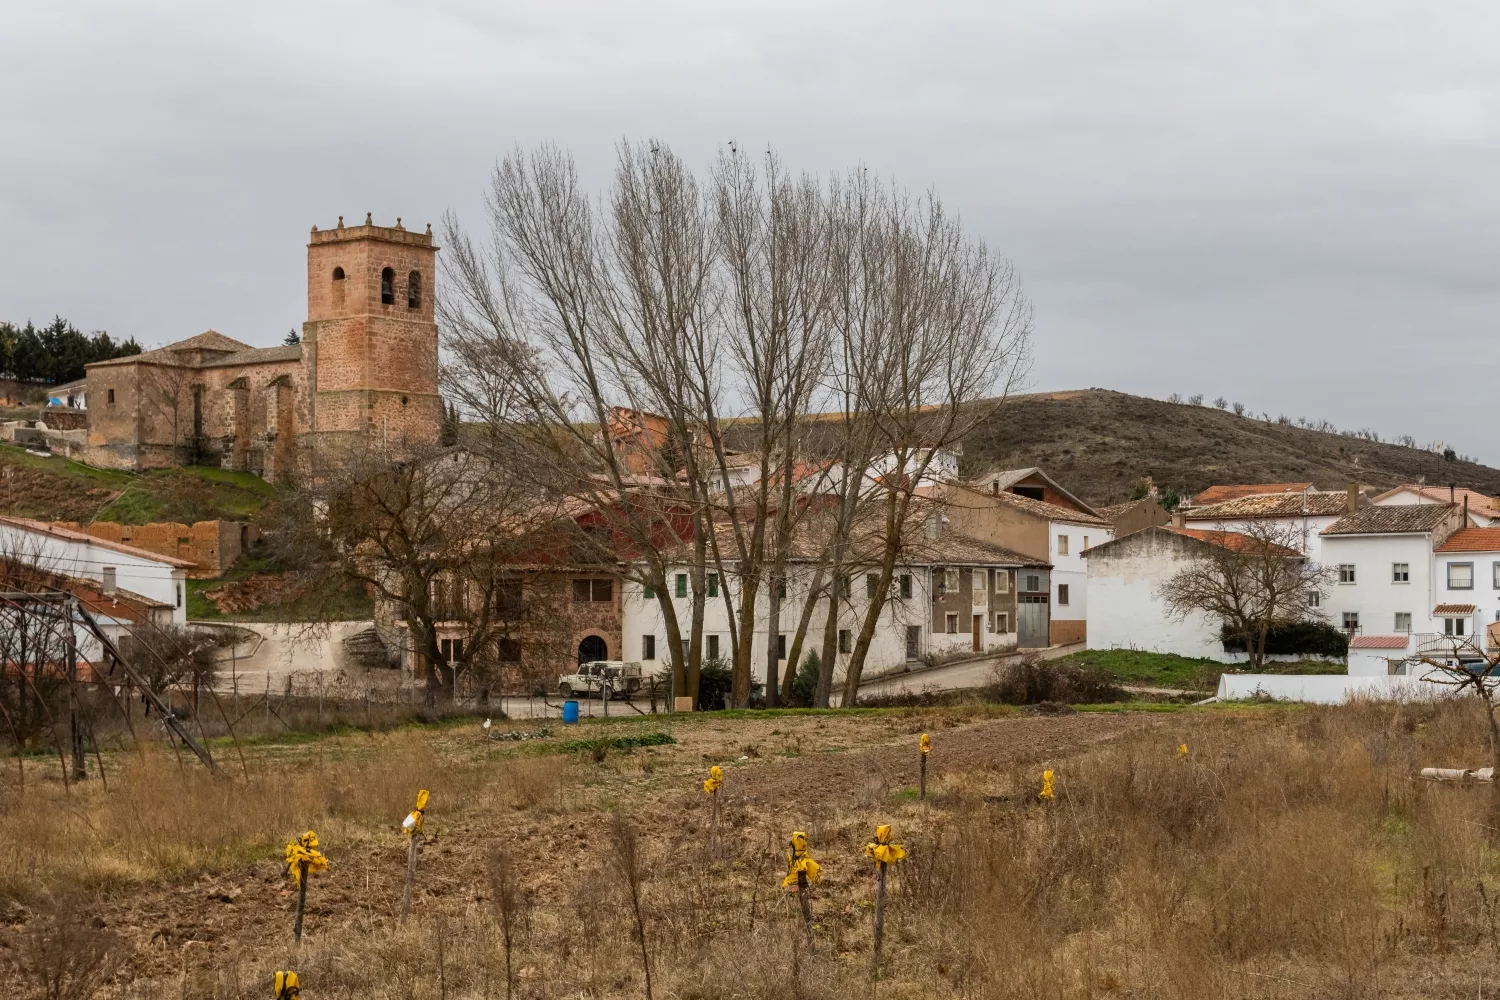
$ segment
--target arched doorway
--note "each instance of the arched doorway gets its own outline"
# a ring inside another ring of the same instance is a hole
[[[607,645],[604,639],[595,635],[590,635],[581,642],[578,648],[578,660],[579,664],[608,659]]]

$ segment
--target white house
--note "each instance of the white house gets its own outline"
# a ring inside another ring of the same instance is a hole
[[[1450,487],[1409,484],[1389,490],[1374,497],[1372,503],[1379,506],[1393,506],[1419,504],[1456,504],[1467,507],[1470,518],[1481,528],[1500,522],[1500,507],[1493,498],[1472,490]]]
[[[1412,504],[1367,507],[1337,520],[1321,532],[1324,563],[1330,577],[1321,606],[1332,624],[1352,634],[1350,673],[1389,673],[1385,666],[1414,652],[1422,638],[1446,631],[1472,635],[1477,619],[1472,597],[1476,559],[1454,554],[1440,569],[1433,555],[1464,525],[1463,509],[1457,505]],[[1447,562],[1466,564],[1471,574],[1468,588],[1460,594],[1447,588]]]
[[[47,406],[86,410],[86,379],[80,379],[75,381],[62,384],[49,388]]]
[[[192,562],[165,556],[30,519],[0,516],[0,558],[18,560],[41,571],[94,584],[102,595],[111,596],[117,593],[151,606],[153,619],[159,624],[186,622],[186,571],[194,566]]]
[[[1226,653],[1221,636],[1222,622],[1210,614],[1195,611],[1180,617],[1171,613],[1161,595],[1162,588],[1176,573],[1211,560],[1216,548],[1238,550],[1243,546],[1259,544],[1254,539],[1239,533],[1156,525],[1092,547],[1085,553],[1089,589],[1087,633],[1091,649],[1123,648],[1232,662],[1244,660],[1244,653]],[[1290,559],[1300,557],[1293,550],[1283,550]]]
[[[1433,578],[1435,588],[1433,630],[1446,636],[1469,635],[1482,645],[1488,642],[1488,624],[1500,621],[1500,526],[1462,527],[1450,535],[1435,548]]]
[[[1362,501],[1356,486],[1352,486],[1346,491],[1290,490],[1286,492],[1248,495],[1183,510],[1184,523],[1188,527],[1236,532],[1250,531],[1252,523],[1271,524],[1295,537],[1304,553],[1313,563],[1326,563],[1322,553],[1322,532],[1341,517],[1359,508]]]

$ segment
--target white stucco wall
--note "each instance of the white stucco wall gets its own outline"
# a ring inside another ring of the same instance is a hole
[[[1099,545],[1112,539],[1112,530],[1100,526],[1054,521],[1049,523],[1049,561],[1054,565],[1051,574],[1051,619],[1056,620],[1088,620],[1088,565],[1082,553],[1086,548]],[[1059,585],[1068,587],[1069,602],[1065,605],[1060,602]],[[1060,538],[1064,536],[1068,539],[1068,553],[1062,555]]]
[[[1091,649],[1126,648],[1231,662],[1220,641],[1218,623],[1200,612],[1180,620],[1170,616],[1158,593],[1162,584],[1175,573],[1192,564],[1171,544],[1150,544],[1124,554],[1094,553],[1087,559],[1087,636]]]
[[[1366,635],[1396,635],[1395,613],[1404,612],[1412,614],[1412,632],[1434,632],[1431,614],[1436,595],[1432,573],[1431,537],[1425,534],[1391,534],[1386,535],[1328,535],[1323,540],[1324,565],[1330,570],[1331,582],[1327,585],[1323,607],[1327,621],[1336,627],[1343,627],[1343,612],[1358,612],[1360,631]],[[1345,584],[1337,583],[1337,566],[1348,564],[1355,566],[1355,583]],[[1393,564],[1406,563],[1410,582],[1400,583],[1393,581]]]
[[[116,587],[173,608],[172,621],[180,625],[186,622],[185,570],[145,552],[131,553],[107,546],[96,541],[66,537],[0,519],[0,553],[25,560],[43,570],[93,582],[103,587],[107,568],[113,568]]]
[[[1451,695],[1451,688],[1423,682],[1418,677],[1398,676],[1231,674],[1222,674],[1216,696],[1225,700],[1240,700],[1259,697],[1324,704],[1341,704],[1353,699],[1396,700],[1434,700]]]
[[[1270,522],[1277,524],[1281,529],[1293,531],[1301,540],[1301,548],[1311,563],[1326,563],[1326,558],[1323,554],[1323,536],[1319,533],[1343,516],[1298,516],[1290,518],[1250,518],[1219,520],[1204,520],[1187,518],[1186,527],[1192,529],[1219,530],[1245,533],[1253,530],[1254,525]]]
[[[1500,620],[1500,591],[1495,588],[1496,567],[1500,565],[1500,552],[1436,552],[1433,578],[1436,596],[1435,604],[1473,604],[1477,606],[1477,612],[1467,618],[1470,634],[1478,633],[1483,643],[1488,623]],[[1471,563],[1473,568],[1473,587],[1467,590],[1448,587],[1450,576],[1448,566],[1452,563]],[[1431,631],[1444,632],[1444,626],[1442,619],[1433,618]]]

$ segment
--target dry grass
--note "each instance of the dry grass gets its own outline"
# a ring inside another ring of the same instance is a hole
[[[197,924],[221,921],[201,942],[132,938],[122,974],[106,990],[120,996],[262,997],[271,971],[294,962],[310,998],[466,998],[517,997],[644,996],[637,900],[656,997],[888,997],[1358,997],[1473,996],[1480,981],[1500,989],[1500,941],[1496,935],[1500,822],[1490,788],[1424,784],[1412,777],[1421,765],[1482,763],[1488,750],[1480,714],[1469,704],[1142,715],[1140,727],[1087,753],[1045,761],[1058,772],[1057,799],[1044,807],[1034,799],[1041,761],[997,758],[941,774],[925,807],[881,773],[845,788],[820,784],[824,754],[782,759],[787,781],[754,798],[737,791],[768,764],[750,761],[729,770],[721,819],[723,861],[707,860],[707,803],[695,787],[708,760],[734,762],[753,723],[686,726],[683,745],[609,757],[514,756],[491,760],[406,732],[257,759],[251,780],[214,781],[158,755],[132,759],[110,786],[65,800],[50,786],[0,815],[0,891],[25,901],[42,927],[49,893],[87,892],[111,930],[169,907],[206,907],[194,872],[243,889],[245,905],[205,909]],[[279,871],[269,859],[291,833],[317,828],[334,866],[310,891],[309,941],[292,956]],[[881,983],[870,984],[872,878],[860,849],[878,821],[892,821],[910,856],[894,873]],[[394,921],[402,852],[394,828],[418,785],[434,789],[414,920]],[[779,889],[786,833],[804,828],[826,873],[813,902],[818,931],[808,952],[794,896]],[[823,719],[778,720],[781,734],[812,740]],[[862,723],[876,745],[891,743],[890,726],[873,717]],[[1003,734],[1023,720],[1002,718],[968,723]],[[915,752],[903,727],[889,753]],[[935,761],[959,735],[938,739]]]

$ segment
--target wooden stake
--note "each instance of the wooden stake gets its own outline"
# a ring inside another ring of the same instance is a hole
[[[719,809],[717,788],[711,796],[712,801],[710,843],[711,858],[717,861],[718,853],[718,837],[717,833]]]
[[[295,944],[299,947],[301,942],[307,886],[309,877],[308,870],[308,862],[302,860],[299,864],[299,877],[298,893],[293,926]]]
[[[883,862],[877,862],[877,891],[874,915],[874,936],[873,969],[878,970],[883,939],[884,909],[886,890],[886,872],[887,864]]]
[[[422,835],[415,831],[409,839],[408,863],[406,880],[401,905],[400,918],[403,922],[409,915],[414,886],[418,852],[418,841]]]
[[[805,871],[798,870],[797,879],[798,894],[804,920],[807,939],[810,947],[812,942],[813,928],[807,877]]]
[[[927,754],[920,754],[920,780],[919,784],[920,790],[920,800],[925,801],[926,795]]]

